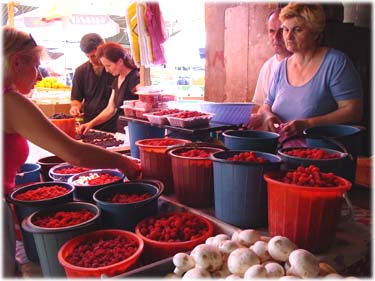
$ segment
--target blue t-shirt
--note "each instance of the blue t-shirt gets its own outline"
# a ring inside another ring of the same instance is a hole
[[[271,84],[270,91],[265,103],[271,106],[272,112],[278,116],[283,122],[299,119],[308,118],[327,114],[337,109],[337,101],[351,99],[357,99],[362,97],[362,89],[359,75],[350,59],[343,53],[334,49],[328,49],[318,70],[315,74],[306,84],[296,87],[289,84],[286,73],[287,58],[283,60],[275,73]]]

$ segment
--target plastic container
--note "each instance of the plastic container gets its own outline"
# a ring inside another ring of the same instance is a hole
[[[71,137],[75,139],[76,135],[76,122],[75,118],[67,118],[65,119],[49,119],[51,122],[61,130]]]
[[[347,171],[347,177],[354,185],[355,179],[358,153],[361,151],[361,130],[357,127],[345,125],[326,125],[324,126],[318,126],[312,127],[305,129],[303,133],[305,135],[308,146],[313,147],[328,148],[350,153],[353,159],[350,166]]]
[[[195,117],[183,118],[178,117],[179,113],[176,114],[168,115],[167,118],[171,126],[187,128],[196,127],[201,127],[208,126],[210,121],[213,117],[213,114],[209,114],[209,113]]]
[[[25,163],[23,164],[22,164],[19,172],[17,172],[15,180],[15,184],[18,185],[22,185],[35,182],[40,182],[40,173],[41,165],[34,163]]]
[[[227,103],[205,102],[200,105],[202,111],[212,113],[214,114],[211,122],[225,124],[238,125],[245,124],[249,123],[252,110],[254,103]]]
[[[247,130],[228,130],[223,133],[224,139],[224,144],[228,149],[233,150],[248,150],[257,151],[275,154],[277,150],[278,140],[280,136],[279,134],[272,132],[265,131]]]
[[[286,154],[288,151],[297,149],[307,149],[312,147],[292,147],[290,148],[285,148],[278,150],[278,154],[283,161],[283,169],[288,170],[295,169],[299,166],[307,167],[310,165],[314,165],[319,168],[323,172],[331,172],[338,176],[345,178],[349,180],[351,178],[347,175],[351,175],[352,171],[352,161],[347,153],[344,153],[336,150],[324,148],[316,148],[324,151],[329,154],[335,154],[339,156],[337,158],[323,159],[313,159],[294,156]]]
[[[152,180],[144,180],[140,181],[132,181],[120,184],[113,185],[100,189],[94,193],[93,197],[98,207],[102,210],[103,225],[106,228],[122,229],[126,230],[133,231],[137,223],[144,218],[150,216],[155,215],[158,211],[158,199],[163,192],[165,186],[160,181]],[[115,203],[107,202],[106,199],[116,194],[126,194],[130,195],[134,194],[141,195],[146,193],[151,195],[151,197],[141,201],[130,203]]]
[[[263,178],[264,173],[275,170],[279,170],[282,162],[280,157],[269,153],[255,152],[257,157],[262,157],[270,162],[264,163],[260,163],[236,161],[227,160],[227,158],[238,154],[245,151],[226,151],[214,153],[209,157],[213,160],[214,182],[215,217],[223,221],[244,229],[251,228],[265,227],[267,224],[267,188],[266,183]]]
[[[135,116],[134,106],[130,105],[123,105],[119,107],[122,109],[123,109],[125,117],[126,116],[131,117],[135,117],[136,115]]]
[[[139,159],[140,158],[140,154],[139,149],[135,143],[136,141],[144,139],[159,138],[163,138],[165,134],[165,129],[151,126],[150,125],[135,121],[128,121],[129,139],[130,144],[131,156]]]
[[[59,164],[52,167],[49,171],[49,175],[52,180],[56,181],[60,181],[67,182],[70,177],[79,173],[60,173],[59,170],[62,169],[79,168],[80,170],[80,172],[89,171],[92,169],[88,168],[80,168],[71,164],[70,164],[66,162]]]
[[[50,181],[54,180],[49,176],[49,170],[53,167],[57,165],[65,162],[64,160],[54,155],[53,156],[49,156],[42,158],[40,158],[37,162],[40,166],[41,164],[41,177],[42,181]]]
[[[144,246],[143,240],[133,233],[124,230],[112,229],[100,230],[80,235],[66,242],[60,249],[58,253],[58,259],[61,265],[63,266],[68,278],[85,278],[94,277],[98,278],[104,275],[110,277],[118,275],[125,272],[133,266],[136,265],[142,254]],[[122,236],[126,238],[134,240],[138,243],[138,248],[134,254],[122,261],[108,266],[94,268],[90,268],[75,266],[69,263],[66,259],[70,253],[74,250],[75,247],[86,241],[96,241],[102,238],[112,238],[118,236]]]
[[[72,238],[85,233],[96,230],[100,228],[100,216],[101,212],[99,208],[93,204],[82,202],[72,202],[41,210],[35,212],[23,220],[22,227],[25,231],[33,235],[42,271],[44,277],[66,277],[64,269],[60,264],[57,257],[58,252],[60,248],[64,243]],[[94,217],[82,223],[71,226],[56,228],[51,228],[41,227],[33,223],[36,218],[52,214],[59,211],[81,211],[83,210],[88,210],[95,214]]]
[[[53,206],[73,201],[74,186],[64,182],[44,182],[42,183],[32,184],[20,188],[11,193],[10,198],[11,202],[13,203],[15,212],[18,222],[22,223],[23,219],[27,217],[34,212],[40,210],[44,208]],[[25,192],[31,190],[46,186],[54,186],[56,185],[61,186],[69,189],[69,192],[61,196],[50,199],[42,200],[28,201],[15,199],[17,195]],[[39,259],[34,240],[33,235],[27,232],[21,228],[22,238],[26,254],[29,260],[38,263]]]
[[[104,187],[124,182],[125,175],[117,169],[96,169],[85,172],[79,173],[72,176],[68,179],[68,183],[69,183],[75,186],[75,190],[74,193],[75,199],[88,202],[95,203],[93,198],[93,194],[98,190]],[[88,177],[94,174],[108,174],[113,177],[115,176],[119,178],[111,182],[101,184],[91,185],[86,184],[77,182],[80,178]]]
[[[177,200],[182,203],[192,207],[209,207],[214,205],[214,190],[213,167],[212,160],[207,157],[203,158],[197,157],[188,157],[182,156],[179,154],[193,148],[189,148],[174,148],[168,152],[171,157],[172,170],[174,187]],[[203,146],[195,148],[207,151],[211,153],[222,151],[224,149]]]
[[[140,157],[142,169],[142,174],[143,178],[150,179],[155,179],[159,180],[163,182],[165,187],[165,194],[174,193],[173,180],[172,169],[170,156],[165,153],[168,147],[175,145],[179,145],[192,142],[190,140],[167,138],[156,138],[152,139],[139,140],[135,142],[138,147],[140,152]],[[173,142],[173,144],[165,145],[157,145],[157,144],[165,141]]]
[[[271,172],[264,175],[267,184],[268,194],[268,230],[270,236],[280,235],[288,237],[292,241],[300,248],[306,249],[316,254],[323,252],[331,246],[334,240],[337,225],[340,220],[343,197],[344,193],[351,188],[351,184],[348,180],[339,177],[340,186],[336,187],[308,187],[285,183],[278,180],[282,175],[279,173]]]
[[[143,259],[146,264],[150,263],[166,258],[170,257],[177,253],[182,252],[187,252],[191,251],[194,247],[205,242],[206,239],[213,236],[214,228],[214,224],[209,220],[202,216],[196,214],[188,213],[197,218],[205,224],[207,225],[207,232],[202,235],[202,236],[192,240],[183,242],[165,242],[153,240],[146,237],[141,233],[140,229],[140,225],[142,221],[138,223],[135,229],[136,235],[140,237],[144,242],[144,248]],[[162,216],[175,215],[182,213],[183,212],[174,212],[170,213],[153,216],[156,219]]]

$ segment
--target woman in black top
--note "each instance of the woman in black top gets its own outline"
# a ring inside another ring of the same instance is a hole
[[[90,121],[80,126],[79,129],[80,133],[83,134],[93,127],[103,123],[115,116],[116,118],[123,113],[120,108],[124,100],[131,100],[138,99],[138,95],[135,94],[136,89],[140,82],[139,70],[128,53],[120,44],[113,42],[108,42],[98,47],[96,55],[100,60],[105,68],[106,71],[116,77],[112,85],[112,92],[107,106],[100,114]]]

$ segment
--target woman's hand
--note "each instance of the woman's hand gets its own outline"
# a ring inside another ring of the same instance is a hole
[[[282,123],[280,119],[275,115],[271,114],[269,114],[263,123],[263,126],[265,130],[278,133],[280,129],[280,124]]]
[[[122,169],[122,171],[126,176],[128,179],[133,180],[139,179],[141,176],[142,170],[140,162],[140,160],[133,158],[125,156],[123,156],[124,158],[124,169]]]
[[[77,131],[78,129],[78,132],[76,133],[83,135],[85,134],[93,127],[90,122],[82,124],[78,127]]]
[[[308,128],[308,123],[306,119],[303,119],[299,120],[294,120],[284,123],[280,124],[280,134],[281,134],[285,137],[290,137],[296,135],[302,135],[304,129]]]

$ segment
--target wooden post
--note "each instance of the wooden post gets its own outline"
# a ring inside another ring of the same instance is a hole
[[[149,86],[151,85],[150,68],[146,68],[143,66],[141,66],[140,69],[140,85],[143,86]]]
[[[7,24],[12,27],[14,27],[14,1],[8,1],[8,6],[7,4],[8,12],[8,22]]]

